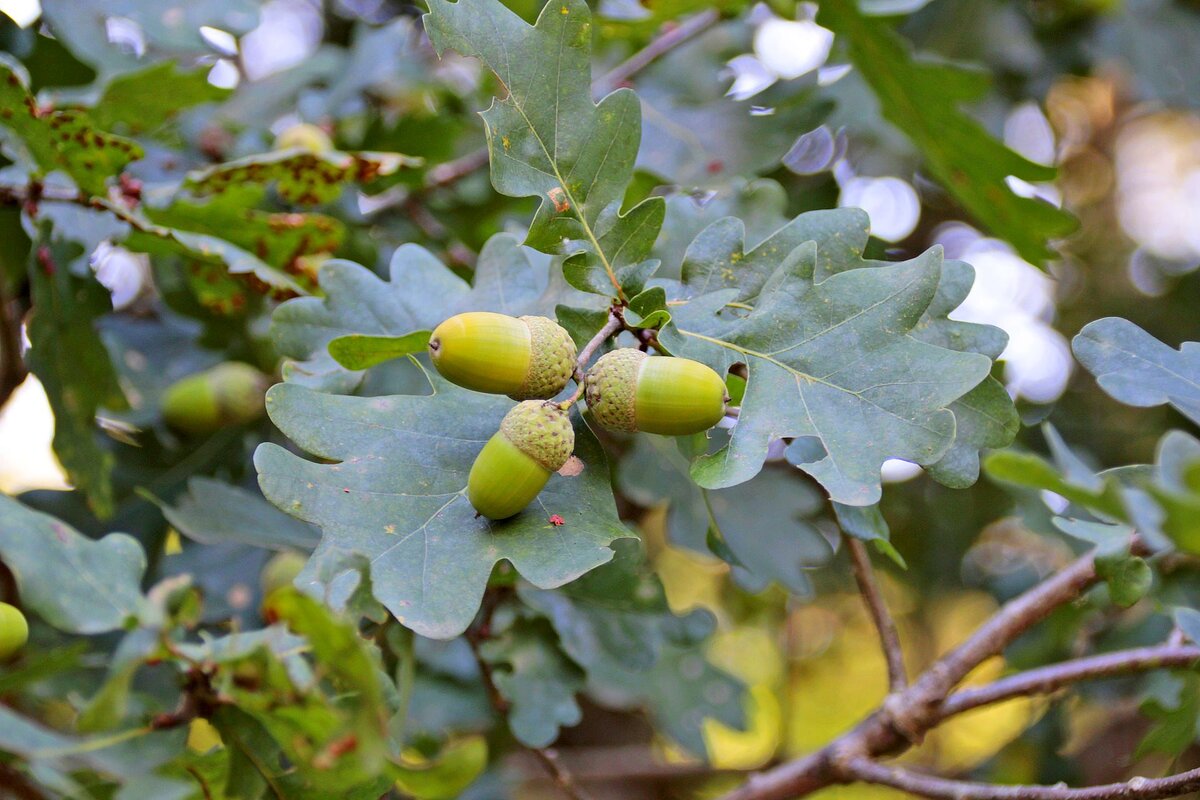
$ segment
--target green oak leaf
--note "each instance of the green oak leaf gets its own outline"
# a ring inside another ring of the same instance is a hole
[[[329,353],[341,366],[349,370],[365,370],[390,360],[425,352],[430,340],[430,331],[416,331],[411,333],[397,336],[376,336],[357,334],[345,335],[332,340],[328,346]]]
[[[494,635],[480,646],[480,656],[492,668],[492,677],[497,689],[509,704],[508,723],[514,736],[528,747],[546,747],[557,739],[560,728],[574,726],[582,720],[582,712],[574,697],[584,685],[584,672],[559,650],[553,629],[543,620],[516,618],[510,626]]]
[[[592,31],[590,10],[582,0],[557,0],[546,5],[533,28],[497,0],[432,0],[424,25],[438,54],[450,49],[479,58],[494,72],[508,93],[482,114],[486,127],[493,185],[501,194],[541,199],[525,243],[545,252],[571,256],[565,267],[568,279],[577,289],[625,298],[637,292],[656,264],[647,260],[665,212],[661,198],[649,198],[621,215],[617,209],[632,176],[641,137],[641,110],[637,96],[629,89],[616,90],[596,104],[592,101],[590,60]]]
[[[1200,441],[1181,431],[1172,431],[1163,436],[1158,445],[1153,479],[1147,489],[1162,509],[1161,527],[1163,534],[1183,550],[1193,554],[1200,554]]]
[[[149,624],[155,622],[155,611],[139,589],[146,567],[146,558],[141,546],[129,535],[114,533],[98,540],[89,539],[56,518],[27,508],[15,499],[0,494],[0,559],[14,572],[25,606],[53,626],[69,633],[92,634],[120,629],[139,621]]]
[[[150,498],[160,506],[168,522],[187,537],[204,544],[237,543],[277,549],[297,549],[309,551],[316,547],[321,535],[316,528],[281,512],[256,493],[205,476],[195,476],[189,479],[186,492],[176,497],[172,504],[163,503],[155,498]]]
[[[106,130],[120,130],[134,135],[155,131],[174,118],[183,110],[204,103],[221,101],[231,94],[231,90],[215,86],[208,81],[209,68],[182,69],[173,61],[163,61],[132,72],[123,73],[115,77],[105,86],[104,91],[92,110],[91,115],[97,125]]]
[[[566,586],[554,591],[541,590],[524,584],[518,587],[518,595],[524,603],[545,616],[552,623],[567,656],[585,668],[607,657],[626,664],[632,669],[649,669],[657,660],[665,643],[705,635],[711,627],[709,615],[703,612],[677,617],[670,610],[660,581],[645,560],[640,543],[631,539],[615,541],[613,548],[616,554],[612,561]]]
[[[695,462],[691,476],[704,488],[730,487],[757,475],[773,439],[797,437],[787,452],[789,460],[821,482],[835,502],[869,506],[880,497],[879,467],[885,459],[898,458],[924,465],[937,464],[954,446],[957,427],[953,405],[987,379],[993,362],[976,340],[996,338],[985,326],[966,326],[967,340],[947,342],[941,318],[969,280],[965,265],[944,266],[940,247],[904,263],[863,262],[867,220],[860,210],[804,213],[747,252],[741,222],[722,219],[703,230],[686,252],[681,282],[665,282],[672,321],[658,337],[671,353],[701,360],[723,373],[736,363],[746,363],[749,376],[738,422],[726,447]],[[982,425],[948,473],[955,483],[969,483],[973,454],[989,442],[1011,438]],[[964,275],[951,282],[953,290],[941,289],[947,272]]]
[[[474,617],[493,566],[507,559],[530,582],[544,589],[562,585],[613,558],[608,543],[630,535],[617,516],[605,460],[597,441],[583,423],[576,422],[576,454],[586,467],[577,477],[554,476],[529,509],[502,523],[477,517],[464,493],[471,464],[513,403],[505,398],[470,392],[451,385],[433,375],[434,394],[361,397],[328,395],[294,384],[275,385],[267,395],[268,412],[276,425],[303,450],[330,463],[314,463],[272,444],[262,444],[254,457],[264,495],[282,510],[322,528],[323,538],[300,581],[341,574],[347,557],[366,563],[375,597],[409,628],[430,638],[450,638],[463,632]],[[548,520],[555,513],[566,522],[557,527]]]
[[[1109,317],[1089,323],[1072,341],[1073,351],[1082,365],[1095,376],[1101,388],[1120,402],[1137,407],[1147,407],[1169,404],[1196,424],[1200,424],[1200,343],[1184,342],[1177,351],[1158,340],[1134,324],[1121,318]]]
[[[1010,175],[1027,181],[1053,180],[1055,169],[1028,161],[992,137],[983,126],[958,108],[959,104],[980,99],[988,85],[983,73],[914,57],[908,44],[884,21],[862,15],[853,0],[829,0],[821,4],[816,22],[832,30],[847,43],[850,59],[878,97],[884,116],[906,134],[923,154],[929,170],[986,229],[1011,243],[1026,260],[1040,265],[1054,256],[1047,241],[1067,235],[1078,225],[1072,215],[1040,200],[1017,196],[1005,183]]]
[[[549,280],[550,259],[521,246],[513,235],[499,234],[488,240],[481,252],[472,284],[468,284],[422,247],[410,244],[398,248],[390,264],[390,280],[384,280],[363,266],[340,260],[327,262],[320,270],[319,279],[325,298],[298,298],[280,306],[272,317],[271,333],[279,352],[289,359],[283,372],[287,381],[339,393],[353,392],[362,382],[365,374],[340,366],[328,350],[331,341],[346,336],[402,337],[419,330],[430,330],[450,315],[464,311],[492,311],[514,315],[551,313],[555,302],[574,299],[572,292],[560,293]]]
[[[328,151],[316,153],[294,148],[253,155],[219,164],[190,174],[185,185],[197,194],[215,194],[249,185],[273,185],[282,200],[302,205],[314,205],[331,202],[340,195],[344,186],[351,183],[366,184],[378,178],[391,175],[402,168],[420,165],[423,161],[397,153]]]
[[[74,243],[44,237],[35,247],[30,266],[30,293],[35,310],[27,327],[32,346],[27,356],[29,367],[45,388],[56,421],[53,442],[54,450],[73,484],[86,496],[89,506],[101,519],[110,516],[115,510],[111,479],[114,457],[97,442],[96,412],[103,407],[119,411],[128,407],[107,351],[95,327],[97,320],[112,310],[110,293],[91,276],[78,277],[67,267],[80,251]]]
[[[38,108],[36,99],[28,92],[29,79],[23,68],[4,54],[0,54],[0,127],[7,128],[19,137],[35,168],[34,174],[41,176],[59,169],[68,175],[84,193],[105,197],[107,181],[123,171],[129,163],[144,156],[142,148],[131,140],[99,130],[87,113],[79,109],[68,109],[44,111]]]

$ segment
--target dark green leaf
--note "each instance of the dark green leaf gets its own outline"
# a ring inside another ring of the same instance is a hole
[[[176,116],[180,111],[202,103],[219,101],[229,96],[230,90],[217,87],[208,82],[208,68],[184,70],[173,62],[164,61],[133,72],[121,74],[109,82],[92,112],[92,116],[97,125],[107,130],[122,130],[133,135],[154,131]]]
[[[620,296],[635,293],[651,267],[645,264],[662,219],[662,199],[652,197],[620,216],[617,209],[631,178],[641,136],[641,112],[636,94],[626,88],[612,93],[597,105],[592,101],[590,58],[592,34],[589,7],[581,0],[566,0],[545,5],[534,29],[496,0],[433,0],[424,23],[438,53],[451,49],[480,58],[497,76],[508,92],[482,114],[486,123],[493,184],[503,195],[540,198],[540,207],[530,227],[526,243],[542,251],[573,256],[567,275],[576,288]]]
[[[281,512],[256,494],[223,482],[197,475],[188,481],[188,491],[177,498],[173,505],[158,502],[170,524],[190,538],[206,544],[233,542],[277,549],[295,548],[310,551],[317,545],[320,535],[317,529]]]
[[[112,310],[110,295],[92,276],[76,277],[67,266],[79,251],[75,245],[56,240],[37,244],[30,268],[30,284],[34,312],[27,328],[32,347],[26,357],[30,368],[44,386],[55,417],[54,449],[73,484],[86,495],[91,509],[102,518],[113,514],[114,504],[110,476],[114,457],[98,444],[95,417],[101,406],[119,410],[127,405],[106,350],[96,331],[96,319]]]
[[[821,4],[817,21],[847,40],[851,60],[879,98],[885,117],[903,131],[924,155],[929,170],[987,230],[1013,244],[1024,259],[1039,265],[1054,256],[1047,241],[1070,233],[1077,224],[1071,215],[1041,201],[1017,196],[1005,184],[1009,175],[1028,181],[1051,181],[1056,170],[1027,161],[990,136],[980,124],[957,108],[958,104],[979,98],[987,84],[980,73],[971,73],[944,63],[915,59],[906,42],[883,21],[861,15],[854,0],[830,0]]]
[[[450,638],[464,631],[475,614],[494,564],[507,559],[533,584],[548,589],[568,582],[613,558],[608,543],[629,534],[617,517],[603,453],[587,427],[576,423],[576,454],[586,466],[581,475],[568,478],[556,475],[529,508],[509,520],[495,523],[476,515],[464,493],[472,462],[512,404],[508,399],[458,389],[433,376],[435,392],[430,396],[351,397],[326,395],[297,385],[279,384],[268,393],[267,404],[272,421],[302,449],[331,463],[311,463],[273,444],[262,444],[254,457],[265,496],[284,511],[321,527],[324,536],[305,574],[319,577],[323,563],[339,564],[348,553],[368,560],[374,595],[407,627],[432,638]],[[566,522],[557,527],[548,520],[555,513]]]

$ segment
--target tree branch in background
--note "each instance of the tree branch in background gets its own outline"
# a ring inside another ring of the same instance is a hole
[[[1070,788],[1062,786],[1023,785],[998,785],[946,779],[877,763],[869,758],[862,757],[849,760],[844,766],[846,774],[854,780],[893,788],[923,797],[943,800],[1153,800],[1176,797],[1200,789],[1200,768],[1169,777],[1155,779],[1136,777],[1126,782],[1081,788]]]
[[[530,752],[545,768],[565,795],[575,800],[591,800],[590,795],[578,785],[573,776],[561,762],[556,750],[549,748],[529,748]]]
[[[875,576],[866,547],[861,540],[849,535],[842,535],[851,559],[855,580],[878,634],[887,666],[890,692],[900,692],[908,685],[902,650],[896,625],[888,609]]]
[[[862,781],[892,785],[891,781],[926,780],[925,787],[939,790],[926,796],[989,800],[993,798],[1084,800],[1090,798],[1130,797],[1138,800],[1179,795],[1193,788],[1189,774],[1147,783],[1145,778],[1114,786],[1070,791],[1051,786],[1052,791],[1100,792],[1096,794],[969,794],[978,786],[997,791],[1041,791],[1047,787],[994,787],[930,778],[877,764],[873,759],[902,752],[922,740],[925,734],[947,716],[944,707],[953,690],[970,671],[989,658],[1001,654],[1010,643],[1060,607],[1071,602],[1098,581],[1093,552],[1078,559],[1002,607],[959,646],[938,660],[902,691],[889,695],[884,704],[861,724],[818,751],[749,778],[746,784],[725,795],[721,800],[787,800],[802,797],[827,786]],[[1095,673],[1078,665],[1085,661],[1095,668],[1102,656],[1057,666],[1062,675],[1074,675],[1079,681]],[[1012,676],[1010,681],[1028,681],[1026,695],[1047,684],[1043,673],[1037,680]],[[1146,554],[1146,549],[1136,536],[1130,544],[1133,554]],[[1013,697],[1000,681],[1000,689],[986,687],[979,689]],[[923,790],[904,785],[905,790],[921,795]],[[1145,784],[1152,787],[1150,794],[1139,793]]]
[[[594,80],[592,86],[593,95],[602,96],[619,87],[655,60],[698,35],[714,25],[721,18],[717,10],[709,9],[671,26],[642,49],[604,75]],[[427,174],[423,187],[426,191],[451,185],[489,164],[489,154],[487,148],[482,148],[448,162],[432,167]]]
[[[1190,667],[1200,660],[1200,647],[1165,644],[1159,646],[1131,649],[1081,658],[1017,673],[983,686],[965,689],[950,696],[941,707],[942,719],[976,708],[1000,702],[1017,697],[1049,694],[1077,682],[1118,676],[1164,668]]]

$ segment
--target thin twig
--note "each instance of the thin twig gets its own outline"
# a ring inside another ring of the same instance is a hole
[[[999,785],[947,779],[923,774],[902,768],[880,764],[868,758],[859,757],[851,760],[845,764],[846,773],[858,781],[891,787],[912,794],[937,800],[1074,800],[1155,800],[1180,796],[1200,788],[1200,769],[1195,769],[1169,777],[1153,779],[1136,776],[1127,782],[1082,788],[1036,785]]]
[[[573,775],[562,763],[556,750],[549,748],[530,748],[530,752],[545,768],[562,792],[573,800],[591,800],[590,796],[575,780]]]
[[[1049,694],[1077,682],[1118,676],[1164,668],[1188,667],[1200,660],[1200,647],[1166,644],[1158,646],[1131,649],[1081,658],[1017,673],[983,686],[968,688],[951,695],[941,706],[942,719],[979,707],[1022,696]]]
[[[593,96],[603,96],[625,83],[655,60],[706,30],[719,20],[719,13],[711,9],[695,15],[677,25],[672,26],[650,42],[641,50],[609,72],[593,81],[592,88]],[[434,167],[426,173],[423,189],[427,191],[451,185],[489,164],[489,151],[485,147]]]
[[[610,338],[623,329],[624,325],[622,318],[617,314],[611,311],[605,324],[579,352],[576,361],[575,373],[577,380],[581,380],[583,374],[596,351]]]
[[[712,27],[721,17],[716,9],[709,9],[694,15],[667,29],[643,48],[602,76],[593,81],[592,88],[594,96],[603,96],[624,84],[636,74],[660,57]]]
[[[896,625],[888,609],[877,581],[866,548],[862,541],[852,536],[843,535],[850,556],[855,580],[879,637],[887,667],[890,692],[900,692],[908,685],[902,650]]]
[[[856,780],[844,767],[853,759],[870,758],[902,752],[923,738],[924,734],[942,719],[942,706],[952,690],[968,673],[985,660],[1000,653],[1014,640],[1061,606],[1073,601],[1097,581],[1093,553],[1081,557],[1031,589],[1004,605],[968,639],[936,662],[903,691],[889,696],[883,706],[852,730],[815,753],[786,763],[750,778],[746,784],[723,796],[720,800],[788,800],[805,796],[824,787]],[[1138,554],[1145,554],[1145,547],[1135,538],[1131,549]]]

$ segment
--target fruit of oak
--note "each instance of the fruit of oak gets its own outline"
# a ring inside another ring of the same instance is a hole
[[[14,654],[23,647],[28,638],[28,624],[22,612],[17,608],[9,604],[0,602],[0,659],[6,659]]]
[[[701,432],[711,428],[724,416],[728,399],[725,383],[717,373],[706,365],[689,359],[649,355],[634,348],[621,348],[602,356],[586,374],[585,395],[588,407],[598,423],[611,430],[630,432],[639,431],[667,435],[683,435]]]
[[[298,123],[287,128],[280,133],[276,139],[274,145],[276,150],[299,149],[314,153],[328,152],[333,150],[333,144],[328,134],[318,126],[308,123]]]
[[[513,317],[493,312],[469,312],[452,316],[437,326],[430,338],[429,351],[434,364],[441,375],[451,382],[476,391],[507,395],[517,400],[547,399],[561,392],[573,373],[576,348],[569,334],[553,320],[538,316]]]
[[[567,412],[556,404],[537,400],[521,402],[505,416],[497,433],[486,443],[473,464],[468,478],[467,497],[478,513],[493,520],[500,520],[513,516],[525,508],[544,487],[552,473],[560,469],[570,457],[574,447],[574,432]]]
[[[208,434],[226,426],[251,422],[262,416],[265,408],[264,395],[269,383],[268,377],[249,365],[238,362],[225,362],[205,371],[185,377],[171,385],[164,394],[162,404],[163,418],[171,427],[189,434]]]

